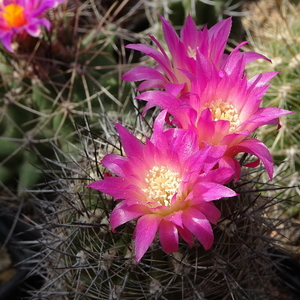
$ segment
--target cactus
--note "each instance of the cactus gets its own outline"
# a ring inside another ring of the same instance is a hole
[[[51,12],[51,20],[55,25],[47,38],[40,40],[32,39],[37,51],[30,62],[36,69],[28,68],[30,73],[12,81],[11,86],[0,86],[6,98],[2,116],[15,122],[2,122],[1,127],[1,139],[6,142],[3,169],[3,181],[11,175],[9,162],[16,161],[21,165],[18,175],[21,183],[19,190],[27,189],[26,199],[33,197],[37,212],[31,219],[24,213],[24,218],[41,230],[44,236],[38,241],[42,247],[41,253],[33,255],[32,260],[40,259],[40,264],[34,266],[32,273],[39,274],[45,281],[40,289],[30,291],[29,299],[231,299],[272,299],[280,297],[286,291],[276,274],[276,265],[269,253],[268,248],[278,246],[274,233],[280,233],[285,221],[277,207],[286,199],[279,194],[264,194],[265,190],[275,190],[282,187],[275,181],[272,185],[264,180],[260,167],[250,171],[244,170],[239,181],[228,185],[240,195],[235,197],[221,200],[216,203],[223,216],[214,228],[215,242],[211,250],[204,250],[199,243],[192,248],[180,240],[179,252],[166,255],[156,239],[138,265],[134,258],[132,236],[135,220],[119,227],[116,234],[112,232],[109,223],[109,216],[115,205],[111,198],[87,188],[88,184],[105,176],[105,169],[98,163],[106,153],[121,154],[122,150],[113,122],[117,121],[129,127],[141,140],[150,136],[156,111],[145,119],[141,119],[139,110],[134,111],[127,103],[135,92],[129,90],[129,86],[118,81],[118,67],[114,55],[119,32],[117,26],[121,21],[112,22],[118,8],[114,5],[103,14],[102,7],[96,7],[95,1],[88,1],[81,5],[79,1]],[[7,61],[23,71],[30,50],[20,47],[21,57],[6,57]],[[86,19],[95,21],[94,9],[104,15],[99,32],[86,26]],[[36,186],[36,190],[29,190],[40,179],[32,176],[33,172],[44,175],[48,183]],[[76,38],[65,40],[73,34],[69,25],[73,23],[84,30],[75,32]],[[1,68],[6,74],[14,75],[7,63]],[[49,64],[46,55],[50,51],[52,55]],[[130,17],[134,10],[122,12]],[[76,16],[79,11],[83,12],[78,22]],[[32,151],[23,151],[24,146]],[[131,35],[132,40],[139,35]]]
[[[168,255],[163,252],[159,243],[155,241],[139,264],[136,264],[133,251],[132,234],[135,221],[122,226],[117,233],[112,233],[108,220],[110,213],[115,205],[111,198],[86,188],[87,184],[102,177],[105,170],[98,163],[107,152],[120,153],[118,138],[112,122],[107,116],[103,115],[106,133],[99,136],[94,135],[84,136],[80,135],[84,148],[73,161],[66,152],[59,163],[62,172],[54,174],[47,189],[59,192],[53,201],[41,200],[41,204],[48,210],[47,221],[43,226],[44,232],[42,259],[42,270],[46,270],[46,279],[43,287],[32,295],[32,299],[42,298],[53,299],[205,299],[272,299],[285,291],[278,288],[280,280],[275,275],[274,264],[267,250],[276,245],[276,239],[271,239],[270,234],[278,229],[282,221],[274,222],[271,214],[275,204],[282,201],[281,197],[271,198],[261,195],[261,190],[275,187],[260,181],[261,169],[244,173],[240,181],[230,185],[240,196],[221,200],[217,204],[222,213],[222,218],[214,228],[215,240],[213,247],[209,250],[205,250],[197,243],[193,249],[184,242],[180,242],[179,252]],[[136,133],[149,135],[149,130],[143,129],[137,124]],[[124,116],[123,123],[127,122],[128,118]]]
[[[16,179],[15,185],[20,195],[28,190],[32,190],[34,184],[42,180],[40,170],[44,170],[44,162],[42,158],[54,158],[56,154],[52,151],[50,142],[58,144],[61,149],[67,149],[68,142],[75,142],[74,135],[77,126],[84,125],[84,120],[87,116],[94,127],[98,123],[98,115],[99,107],[105,106],[107,110],[120,114],[128,107],[128,100],[129,84],[120,83],[121,70],[120,63],[124,56],[116,44],[122,42],[120,25],[129,17],[136,17],[137,13],[132,9],[116,9],[115,3],[105,11],[103,7],[96,7],[93,1],[86,1],[82,3],[78,2],[74,3],[65,3],[48,13],[48,17],[52,24],[51,30],[38,39],[28,36],[24,42],[14,46],[16,50],[13,54],[5,51],[0,56],[0,71],[2,79],[0,86],[0,103],[1,109],[0,118],[1,150],[0,181],[6,184]],[[123,17],[117,18],[121,10]]]
[[[243,19],[244,27],[251,42],[251,50],[258,51],[272,60],[272,64],[266,64],[260,61],[256,63],[249,65],[248,72],[251,74],[259,70],[264,72],[271,71],[281,71],[274,80],[264,100],[265,105],[274,105],[294,111],[294,113],[288,117],[283,117],[281,121],[282,127],[278,133],[275,128],[261,128],[256,134],[265,141],[271,151],[276,163],[279,164],[277,171],[278,177],[277,181],[278,185],[293,187],[285,191],[285,197],[292,200],[287,202],[282,208],[288,216],[298,218],[300,209],[299,172],[300,171],[298,122],[299,118],[299,107],[298,100],[300,91],[299,88],[299,73],[300,69],[299,58],[300,49],[298,41],[300,30],[300,25],[298,15],[300,11],[300,4],[296,1],[279,1],[275,2],[265,2],[253,3],[249,10],[258,17],[253,18],[252,14]]]
[[[195,1],[187,0],[185,1],[169,1],[167,7],[162,7],[164,16],[171,20],[173,24],[179,26],[183,25],[185,17],[189,14],[193,17],[197,24],[202,25],[207,24],[209,28],[222,19],[226,18],[229,16],[233,16],[233,25],[231,33],[231,38],[237,41],[241,40],[243,36],[243,30],[241,22],[241,17],[246,13],[242,11],[246,0],[215,0],[207,1],[203,0]]]

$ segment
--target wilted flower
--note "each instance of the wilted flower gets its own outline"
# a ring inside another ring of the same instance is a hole
[[[50,27],[50,21],[42,16],[44,11],[57,6],[61,2],[67,1],[65,0],[0,0],[0,38],[3,44],[9,51],[13,52],[11,45],[13,38],[18,34],[25,32],[30,35],[35,37],[41,34],[41,26],[45,26],[49,31]]]
[[[181,88],[178,93],[183,94],[191,90],[190,74],[199,75],[197,68],[197,52],[200,52],[208,64],[213,64],[217,69],[221,69],[226,61],[228,54],[224,53],[225,48],[229,35],[232,23],[231,17],[221,21],[209,29],[205,26],[202,30],[198,29],[190,16],[188,16],[180,34],[180,39],[172,25],[161,16],[162,23],[165,41],[166,41],[170,55],[169,56],[154,36],[149,36],[159,49],[159,51],[149,46],[141,44],[131,44],[125,47],[140,51],[155,59],[158,64],[155,68],[144,66],[140,66],[136,67],[124,74],[123,79],[127,81],[137,81],[146,80],[138,86],[138,91],[155,88],[165,89],[168,83],[182,84]],[[247,63],[259,58],[266,58],[263,56],[253,52],[247,52],[243,54]],[[244,43],[242,43],[235,49],[239,49]]]
[[[226,197],[231,197],[237,195],[234,191],[222,185],[232,176],[232,169],[224,167],[213,169],[223,155],[226,147],[209,146],[199,150],[197,136],[188,130],[180,130],[172,131],[173,135],[169,137],[170,131],[164,132],[163,128],[165,112],[156,119],[153,136],[143,145],[139,140],[120,125],[116,124],[117,129],[120,136],[126,157],[113,154],[108,154],[102,161],[103,166],[118,176],[108,176],[103,180],[92,183],[90,187],[110,195],[117,200],[121,199],[111,214],[110,222],[113,229],[135,218],[139,218],[134,232],[136,261],[140,260],[152,242],[157,232],[163,250],[167,253],[178,251],[179,234],[191,247],[193,244],[193,235],[198,239],[205,249],[209,249],[213,242],[213,234],[210,222],[216,224],[220,216],[220,212],[211,201]]]

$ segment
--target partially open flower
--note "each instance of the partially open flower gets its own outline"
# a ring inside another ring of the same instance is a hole
[[[41,31],[41,26],[45,26],[49,31],[50,27],[50,21],[42,16],[44,11],[57,6],[61,2],[67,1],[65,0],[2,0],[0,3],[0,38],[3,44],[9,51],[13,52],[11,45],[13,38],[18,34],[25,32],[30,35],[36,37],[40,35]]]
[[[209,29],[205,26],[202,30],[197,28],[191,16],[188,16],[179,37],[172,25],[161,16],[164,36],[170,55],[170,57],[153,35],[150,37],[159,49],[159,51],[149,46],[141,44],[131,44],[125,47],[143,52],[154,59],[159,64],[154,68],[143,66],[137,66],[122,76],[125,81],[139,81],[146,80],[139,85],[138,90],[140,91],[148,89],[166,89],[167,83],[182,84],[181,90],[177,90],[179,95],[192,91],[191,90],[190,74],[199,76],[197,68],[197,52],[201,53],[209,65],[213,64],[217,69],[221,69],[229,55],[224,53],[226,44],[229,36],[232,22],[231,18],[226,19],[221,21]],[[247,52],[243,54],[248,63],[256,59],[261,58],[266,59],[264,56],[253,52]],[[244,43],[235,48],[238,50]]]
[[[157,230],[162,249],[167,253],[178,251],[179,234],[191,247],[193,243],[193,235],[198,239],[205,249],[209,249],[213,242],[213,233],[210,223],[216,224],[220,216],[220,212],[211,201],[226,197],[231,197],[237,194],[223,185],[233,174],[232,169],[226,167],[214,168],[226,150],[226,147],[209,146],[199,150],[197,136],[191,131],[179,129],[171,132],[163,130],[165,115],[163,112],[156,120],[154,127],[154,132],[150,140],[146,139],[146,144],[142,144],[139,140],[120,125],[116,124],[126,156],[124,157],[109,153],[102,161],[103,166],[118,176],[107,177],[103,180],[92,183],[90,187],[110,195],[117,200],[121,199],[111,214],[110,222],[113,229],[135,218],[139,218],[134,232],[136,261],[140,261],[155,237]]]
[[[273,163],[271,155],[263,143],[255,139],[247,139],[254,130],[263,125],[270,124],[275,124],[279,126],[279,117],[292,112],[274,107],[260,107],[262,98],[269,86],[267,82],[275,76],[278,72],[272,72],[259,74],[248,80],[245,71],[247,60],[241,53],[234,51],[229,55],[221,69],[216,68],[201,52],[197,51],[196,75],[186,72],[191,82],[191,91],[178,97],[178,90],[182,87],[170,83],[166,85],[166,91],[145,91],[136,98],[147,101],[145,111],[151,107],[158,106],[167,111],[171,118],[170,123],[180,128],[194,130],[197,134],[200,148],[206,147],[208,144],[228,147],[221,162],[225,161],[235,169],[237,179],[239,178],[240,170],[240,164],[234,159],[237,153],[244,152],[253,154],[262,160],[271,179],[273,174]],[[248,166],[257,165],[257,163]]]
[[[172,57],[170,60],[161,45],[153,38],[161,51],[159,52],[147,46],[137,45],[131,45],[130,48],[141,50],[154,58],[159,63],[159,67],[155,69],[146,66],[134,68],[123,76],[125,80],[147,80],[139,86],[139,90],[158,88],[163,90],[152,90],[141,93],[136,99],[147,101],[144,113],[151,107],[158,106],[167,111],[170,116],[169,122],[179,128],[193,130],[197,133],[200,148],[212,145],[226,146],[227,148],[220,163],[225,163],[232,166],[235,171],[235,178],[238,179],[241,171],[240,166],[235,158],[237,153],[246,152],[255,155],[263,162],[270,177],[273,175],[273,163],[271,155],[263,143],[255,139],[248,139],[252,132],[262,125],[271,124],[279,124],[278,118],[291,112],[279,108],[271,107],[261,108],[262,98],[269,86],[269,82],[278,72],[261,73],[248,80],[245,70],[246,65],[254,60],[265,57],[259,54],[251,52],[241,52],[240,48],[245,42],[236,47],[230,54],[223,54],[231,26],[231,19],[223,20],[210,29],[198,30],[189,16],[182,30],[180,40],[170,24],[162,18],[165,38]],[[256,166],[258,162],[247,166]]]

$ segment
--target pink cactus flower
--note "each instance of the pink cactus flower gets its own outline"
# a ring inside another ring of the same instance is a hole
[[[169,123],[184,129],[194,130],[197,134],[200,148],[206,147],[208,144],[213,145],[226,146],[227,148],[220,163],[226,163],[232,166],[235,170],[237,180],[241,172],[239,164],[235,158],[238,153],[244,152],[256,155],[263,163],[271,179],[273,175],[273,161],[270,153],[264,144],[256,139],[248,139],[252,132],[262,125],[271,124],[279,125],[279,117],[292,112],[283,109],[272,107],[260,108],[262,97],[270,86],[266,83],[275,76],[277,72],[259,74],[248,80],[244,71],[247,59],[237,51],[233,51],[228,57],[221,70],[217,68],[204,57],[201,52],[197,50],[197,74],[186,73],[191,83],[191,91],[178,97],[178,92],[183,86],[169,83],[166,86],[166,91],[145,91],[136,98],[147,101],[145,111],[151,107],[158,106],[167,111],[171,116]],[[249,167],[256,166],[260,161],[248,165]]]
[[[159,51],[149,46],[141,44],[131,44],[126,47],[143,52],[154,59],[159,64],[154,68],[143,66],[137,66],[122,76],[125,81],[139,81],[146,80],[139,85],[138,90],[140,91],[148,89],[165,89],[167,83],[182,84],[182,89],[178,91],[181,95],[191,91],[191,84],[189,74],[195,75],[199,73],[197,69],[197,52],[200,52],[207,61],[208,64],[213,64],[217,69],[221,69],[226,61],[228,55],[224,53],[225,48],[232,24],[232,19],[230,18],[221,21],[209,29],[205,26],[203,30],[198,29],[190,16],[188,16],[180,34],[180,39],[172,25],[161,16],[164,36],[171,58],[170,58],[159,42],[153,36],[149,36],[159,49]],[[265,57],[259,54],[252,52],[246,52],[243,55],[248,63],[256,59]],[[242,43],[236,48],[238,49],[245,43]]]
[[[130,48],[143,51],[154,58],[159,64],[159,68],[139,67],[133,69],[124,75],[124,80],[146,80],[139,86],[139,90],[152,89],[139,95],[137,99],[147,101],[144,113],[151,107],[158,106],[166,110],[171,117],[169,123],[180,128],[194,130],[198,135],[200,149],[208,145],[206,144],[227,146],[227,149],[220,163],[225,163],[230,165],[234,168],[236,181],[241,173],[239,164],[235,158],[238,153],[245,152],[255,155],[263,162],[270,177],[273,177],[273,161],[270,153],[263,143],[255,139],[248,139],[252,132],[262,125],[271,124],[279,124],[279,117],[289,113],[289,111],[273,107],[260,108],[263,96],[269,87],[268,83],[278,72],[272,72],[259,74],[248,80],[245,70],[247,64],[259,58],[267,59],[259,54],[251,52],[240,52],[240,48],[245,42],[236,47],[229,55],[224,54],[224,50],[231,26],[231,19],[223,20],[210,29],[198,30],[190,17],[188,17],[179,39],[176,33],[169,23],[162,18],[164,35],[173,60],[170,60],[161,46],[156,40],[152,38],[159,48],[160,52],[147,46],[139,45],[131,45]],[[258,161],[247,166],[255,166],[260,162]],[[157,87],[163,90],[152,90]]]
[[[60,2],[63,2],[67,0],[0,0],[0,38],[3,44],[9,51],[13,52],[11,45],[13,38],[17,35],[25,32],[30,35],[36,37],[41,34],[41,26],[47,27],[45,29],[50,29],[50,21],[42,16],[45,10],[56,7]]]
[[[172,136],[168,136],[170,131],[163,131],[165,112],[156,119],[153,136],[143,145],[139,140],[120,125],[116,124],[117,129],[120,136],[126,157],[113,154],[106,155],[102,161],[103,166],[118,176],[107,176],[103,180],[92,183],[89,187],[110,195],[120,201],[111,214],[110,223],[113,229],[131,220],[138,218],[134,233],[136,261],[139,262],[149,247],[158,232],[158,237],[164,253],[178,252],[179,234],[192,248],[194,236],[198,239],[205,249],[209,249],[213,243],[213,232],[210,223],[216,224],[220,216],[220,212],[211,201],[226,197],[234,197],[236,193],[223,185],[232,175],[232,169],[225,167],[213,169],[223,155],[226,147],[209,146],[199,150],[197,136],[191,131],[178,129],[172,132]]]
[[[151,107],[158,106],[166,110],[171,117],[170,123],[180,128],[191,129],[197,132],[200,148],[205,147],[209,144],[226,146],[227,150],[220,162],[230,165],[234,168],[236,181],[241,173],[240,165],[235,158],[237,153],[244,152],[254,154],[263,162],[270,177],[273,177],[273,161],[270,153],[263,143],[255,139],[248,139],[251,133],[260,126],[267,124],[279,124],[278,118],[291,112],[281,109],[272,107],[260,108],[262,97],[270,86],[266,83],[278,73],[274,72],[259,74],[248,80],[245,71],[245,65],[259,58],[268,59],[261,55],[251,52],[239,52],[239,48],[247,42],[239,44],[228,56],[224,52],[231,26],[231,18],[223,20],[210,29],[198,30],[192,19],[188,17],[179,38],[170,23],[162,17],[164,36],[172,58],[170,59],[158,41],[154,37],[150,37],[158,47],[160,51],[144,45],[128,45],[129,48],[142,51],[156,60],[158,64],[154,69],[146,66],[137,67],[123,75],[123,80],[134,81],[146,80],[140,84],[138,90],[153,89],[136,97],[147,102],[144,113]],[[256,166],[259,161],[248,166]],[[158,88],[163,90],[154,90]]]

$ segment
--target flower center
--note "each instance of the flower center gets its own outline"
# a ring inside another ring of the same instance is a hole
[[[24,7],[21,6],[17,4],[10,4],[6,6],[4,6],[2,14],[4,19],[5,19],[9,26],[14,27],[21,27],[25,25],[27,23],[24,12]]]
[[[147,186],[145,189],[142,189],[148,196],[151,199],[165,206],[169,206],[171,200],[173,196],[178,190],[180,183],[179,173],[174,172],[163,166],[154,166],[148,173],[145,179]]]
[[[220,99],[219,100],[208,103],[205,104],[205,108],[209,108],[212,114],[214,121],[223,120],[231,121],[230,122],[230,131],[233,131],[239,124],[240,126],[239,114],[237,108],[231,104],[224,102]]]
[[[195,61],[196,59],[196,49],[194,49],[189,46],[188,45],[187,53],[188,51],[188,55],[189,57],[194,59]]]

